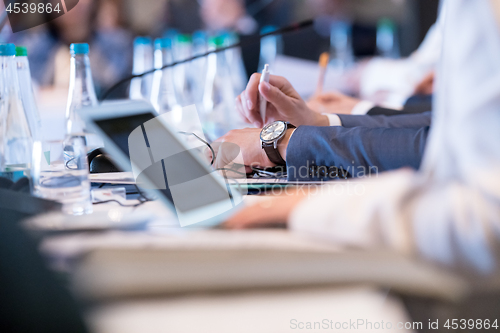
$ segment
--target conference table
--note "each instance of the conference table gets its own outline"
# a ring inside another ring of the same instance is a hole
[[[278,282],[266,287],[259,287],[259,278],[254,289],[251,280],[240,289],[236,286],[226,290],[222,287],[203,289],[195,285],[192,291],[185,287],[179,292],[163,291],[158,278],[169,276],[168,266],[159,270],[155,268],[162,258],[144,266],[131,259],[131,271],[118,266],[125,264],[111,259],[95,266],[87,265],[90,272],[85,274],[85,267],[69,267],[64,262],[92,252],[121,251],[134,256],[142,250],[166,253],[170,252],[187,251],[199,256],[198,265],[202,266],[208,264],[200,253],[213,250],[223,251],[229,254],[243,250],[247,253],[263,251],[269,256],[274,251],[286,251],[290,253],[341,252],[342,249],[332,244],[320,243],[285,230],[236,231],[220,230],[183,230],[177,227],[157,203],[153,202],[135,209],[158,213],[143,230],[130,231],[110,230],[95,232],[84,231],[47,237],[40,248],[48,258],[57,258],[53,262],[56,269],[67,272],[71,276],[76,271],[82,281],[74,287],[75,294],[92,304],[84,315],[92,331],[105,333],[151,332],[292,332],[310,327],[316,330],[344,331],[353,330],[364,332],[372,331],[370,323],[388,331],[411,321],[398,297],[391,293],[390,289],[362,283],[358,285],[349,283],[308,285],[293,284],[280,286]],[[196,257],[184,267],[183,278],[188,279],[203,273],[203,269],[196,273]],[[97,212],[123,210],[129,214],[132,209],[119,207],[114,203],[97,206]],[[239,261],[243,267],[247,260],[251,266],[256,264],[243,254],[240,260],[237,255],[227,262]],[[152,284],[157,284],[157,290],[146,288]],[[255,269],[266,270],[265,264]],[[235,273],[229,269],[229,278]],[[182,266],[169,265],[181,270]],[[89,285],[87,280],[97,280]],[[263,271],[264,278],[271,278]],[[284,262],[290,266],[294,262]],[[104,280],[100,286],[98,280]]]
[[[77,298],[89,305],[84,315],[92,331],[105,333],[150,332],[258,332],[330,331],[414,331],[425,323],[412,322],[399,296],[401,292],[450,299],[460,290],[460,282],[425,266],[420,266],[385,253],[378,254],[345,248],[328,241],[322,241],[284,229],[255,230],[191,229],[180,228],[173,214],[157,200],[137,207],[122,207],[115,203],[95,205],[94,216],[146,216],[147,222],[134,229],[109,228],[49,233],[41,244],[41,251],[55,270],[66,275],[71,289]],[[254,202],[265,198],[248,196],[248,200]]]

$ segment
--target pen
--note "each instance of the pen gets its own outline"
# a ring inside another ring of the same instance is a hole
[[[326,72],[329,60],[329,52],[325,52],[320,55],[319,61],[320,71],[317,88],[316,93],[317,94],[322,94],[326,73]]]
[[[264,126],[265,124],[266,114],[267,102],[265,98],[260,93],[260,113],[263,123]],[[265,82],[269,83],[270,72],[269,71],[269,66],[267,63],[264,68],[261,76],[260,83]]]

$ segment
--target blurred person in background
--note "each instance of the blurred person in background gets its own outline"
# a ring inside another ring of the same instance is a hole
[[[293,7],[289,1],[281,0],[199,0],[200,6],[200,15],[206,28],[213,31],[228,30],[232,30],[244,35],[248,35],[258,33],[258,29],[268,25],[279,26],[284,26],[290,23],[291,14]]]
[[[167,0],[163,18],[163,23],[151,32],[155,35],[162,35],[170,29],[175,29],[182,33],[192,33],[198,30],[204,30],[215,33],[227,30],[236,32],[239,36],[241,42],[244,43],[259,34],[262,27],[270,25],[281,27],[291,23],[295,4],[288,0]],[[246,72],[252,73],[258,70],[260,51],[260,45],[253,43],[250,45],[242,47],[242,54]]]
[[[302,7],[295,10],[305,11],[315,19],[314,26],[292,33],[283,36],[284,44],[284,54],[286,55],[309,60],[317,61],[323,52],[329,52],[331,48],[331,28],[333,23],[339,22],[343,22],[347,24],[351,31],[351,39],[353,56],[357,58],[371,56],[375,55],[376,49],[376,38],[377,30],[376,25],[370,22],[357,18],[353,11],[358,2],[343,0],[307,0],[302,3]]]
[[[282,27],[292,23],[292,17],[294,6],[292,2],[287,0],[199,0],[200,6],[200,16],[203,21],[204,28],[210,31],[232,30],[237,32],[240,36],[240,40],[244,43],[251,38],[259,34],[262,28],[268,26]],[[247,73],[252,73],[258,70],[260,51],[260,44],[253,44],[242,47],[242,55]]]
[[[441,10],[438,19],[428,32],[420,47],[407,58],[397,59],[386,59],[377,57],[362,61],[342,76],[342,90],[356,97],[354,98],[337,91],[326,92],[313,96],[309,101],[309,108],[321,113],[354,114],[365,114],[376,105],[381,105],[399,109],[407,106],[410,110],[423,112],[431,110],[431,99],[434,89],[434,79],[435,67],[441,54],[442,32],[445,14]],[[324,11],[328,7],[319,7]],[[322,0],[319,2],[328,2],[328,0]]]
[[[132,36],[123,27],[123,22],[121,14],[121,0],[80,0],[77,6],[68,13],[45,24],[25,32],[16,33],[11,36],[11,42],[27,47],[33,79],[42,90],[53,89],[65,89],[69,86],[70,70],[70,63],[69,44],[74,43],[90,43],[90,52],[91,66],[97,93],[104,90],[120,79],[131,72],[132,54]],[[124,95],[125,91],[120,91],[117,95]],[[52,18],[50,14],[46,14],[48,20]]]
[[[309,104],[310,108],[321,113],[358,114],[365,114],[377,105],[399,109],[403,107],[409,98],[415,95],[420,97],[409,100],[407,112],[425,112],[431,110],[431,98],[433,88],[434,68],[440,55],[441,31],[442,17],[430,30],[418,50],[409,57],[402,59],[388,59],[377,57],[362,61],[344,74],[341,80],[342,91],[354,97],[347,96],[339,92],[328,92],[313,96]],[[352,11],[352,3],[345,0],[307,0],[304,5],[315,16],[315,26],[283,36],[285,55],[308,59],[317,60],[321,53],[330,50],[331,25],[335,22],[347,22],[351,27],[353,56],[357,58],[375,55],[377,46],[377,26],[357,20]],[[255,30],[252,20],[261,27],[268,24],[282,26],[292,23],[291,11],[299,9],[289,2],[286,6],[283,1],[271,0],[254,1],[232,0],[200,0],[200,14],[207,29],[212,30],[232,29],[247,34]],[[242,53],[248,58],[248,54],[256,51],[255,47]],[[252,67],[247,66],[247,72],[253,73]],[[251,8],[259,8],[258,12],[254,13]]]

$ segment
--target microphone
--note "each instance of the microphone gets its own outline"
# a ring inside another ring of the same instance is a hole
[[[304,21],[287,26],[268,33],[257,36],[252,37],[244,43],[240,42],[224,47],[212,50],[205,53],[201,54],[182,60],[170,63],[160,68],[150,70],[139,74],[131,75],[122,79],[109,88],[101,97],[101,101],[106,100],[113,91],[123,84],[136,78],[142,77],[153,73],[157,71],[172,67],[192,61],[210,55],[210,54],[222,52],[232,48],[240,47],[244,47],[255,44],[259,43],[261,39],[273,35],[284,34],[289,32],[298,31],[313,25],[315,20],[310,19],[305,21]]]

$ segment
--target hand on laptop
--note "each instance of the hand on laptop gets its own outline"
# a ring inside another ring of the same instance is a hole
[[[267,156],[260,145],[260,129],[256,129],[246,128],[248,129],[232,130],[222,137],[213,142],[212,144],[216,157],[213,164],[214,169],[233,169],[239,165],[246,166],[245,170],[240,170],[240,172],[251,172],[251,166],[272,166]]]
[[[267,124],[277,120],[287,121],[296,126],[306,125],[313,126],[329,126],[328,118],[313,111],[307,106],[305,102],[286,79],[282,77],[271,75],[269,83],[259,83],[261,74],[255,73],[251,77],[245,90],[236,98],[236,106],[245,121],[251,123],[260,128]],[[263,122],[260,115],[259,102],[259,91],[268,102],[267,106],[265,125]]]
[[[230,168],[235,164],[246,165],[246,172],[252,172],[251,167],[271,167],[275,166],[269,159],[267,155],[261,146],[260,135],[261,130],[257,128],[245,128],[247,129],[233,130],[222,137],[215,141],[212,145],[216,154],[214,165],[216,169],[225,168]],[[280,142],[279,147],[280,152],[285,159],[286,157],[286,150],[290,136],[286,135]]]
[[[278,227],[286,227],[291,213],[302,201],[306,199],[307,195],[306,193],[299,191],[287,191],[286,195],[270,197],[258,203],[246,207],[239,211],[223,224],[225,228],[232,229],[246,229],[255,228]]]
[[[232,168],[236,164],[244,165],[247,173],[252,171],[251,167],[271,167],[276,166],[269,159],[262,147],[260,136],[261,129],[255,128],[246,128],[248,129],[234,130],[229,132],[224,136],[215,141],[212,145],[216,155],[214,166],[215,169],[225,169]],[[279,142],[278,149],[282,157],[286,162],[286,152],[291,135],[294,129],[289,129],[283,138]]]

